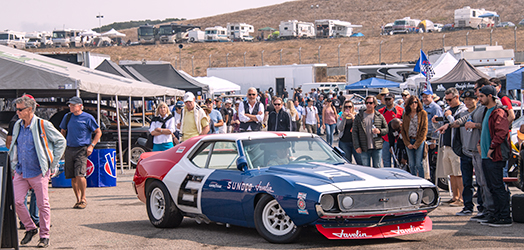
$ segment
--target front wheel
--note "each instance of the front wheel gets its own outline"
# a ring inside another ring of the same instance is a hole
[[[155,227],[162,228],[173,228],[179,226],[183,219],[183,215],[182,214],[173,201],[166,187],[159,181],[155,180],[148,185],[146,194],[147,204],[146,202],[148,216],[150,221]]]
[[[291,219],[285,212],[278,202],[271,196],[265,195],[260,199],[255,208],[255,226],[258,232],[263,238],[272,243],[289,243],[295,241],[298,237],[301,231],[301,228],[297,227]]]

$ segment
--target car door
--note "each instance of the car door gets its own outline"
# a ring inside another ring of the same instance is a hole
[[[216,141],[210,153],[207,168],[214,170],[207,179],[203,186],[201,202],[203,214],[213,221],[228,223],[239,225],[245,225],[245,219],[242,207],[242,201],[247,193],[250,191],[251,185],[244,182],[245,178],[249,175],[244,172],[237,169],[236,162],[238,155],[237,144],[232,141]]]

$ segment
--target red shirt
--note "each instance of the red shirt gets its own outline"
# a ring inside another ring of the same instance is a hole
[[[382,114],[384,117],[387,123],[389,124],[389,122],[395,118],[397,118],[401,119],[403,114],[404,109],[402,107],[395,105],[392,111],[388,110],[387,111],[387,107],[384,107],[378,110],[380,114]],[[383,140],[389,142],[388,136],[386,135],[381,138],[385,139]]]

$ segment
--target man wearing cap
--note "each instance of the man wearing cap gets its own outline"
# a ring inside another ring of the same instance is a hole
[[[209,98],[207,99],[206,100],[205,105],[207,106],[210,111],[209,117],[213,122],[213,126],[215,127],[214,132],[211,133],[217,134],[219,133],[219,129],[224,126],[224,123],[223,118],[221,112],[216,109],[213,108],[213,100]],[[221,103],[220,101],[216,103],[219,105]]]
[[[87,186],[85,174],[86,176],[87,157],[92,153],[95,146],[98,142],[102,134],[101,130],[93,116],[83,111],[83,103],[81,97],[73,96],[67,103],[70,109],[70,113],[66,114],[63,118],[60,124],[61,132],[67,139],[67,146],[65,154],[65,163],[64,170],[66,178],[71,180],[73,190],[77,200],[73,208],[81,209],[85,209],[87,205],[86,196],[86,188]],[[93,139],[90,138],[93,133],[96,133]]]
[[[234,112],[232,108],[232,103],[231,99],[227,99],[225,102],[224,107],[221,108],[221,112],[223,116],[224,119],[226,119],[226,128],[224,133],[230,133],[232,132],[231,123],[233,116]]]
[[[509,131],[509,124],[506,112],[501,105],[497,105],[496,101],[497,91],[493,86],[484,86],[479,91],[479,98],[481,102],[487,109],[486,113],[482,122],[482,127],[480,143],[480,149],[482,160],[482,167],[486,177],[486,181],[493,198],[495,211],[491,218],[481,224],[496,227],[512,226],[512,221],[510,213],[510,196],[503,181],[503,170],[510,155],[511,148],[507,140]]]
[[[239,117],[240,123],[240,132],[255,131],[260,131],[262,128],[262,123],[264,119],[264,105],[256,100],[257,91],[254,87],[250,87],[247,92],[247,101],[244,101],[239,107]]]
[[[180,129],[182,133],[182,142],[196,136],[201,135],[207,134],[210,130],[209,123],[207,116],[204,110],[200,106],[196,105],[195,100],[194,94],[190,92],[186,92],[183,97],[184,102],[185,106],[183,109],[182,120]]]
[[[376,108],[377,111],[382,108],[386,106],[384,98],[385,95],[390,93],[388,89],[389,88],[382,88],[380,93],[376,96],[377,100],[381,101],[379,102],[381,103],[377,105]]]
[[[407,100],[411,95],[409,91],[408,90],[404,90],[401,94],[403,101],[403,102],[401,106],[403,108],[405,108],[404,105],[407,101]]]
[[[50,177],[58,176],[58,163],[64,152],[66,145],[65,139],[55,128],[49,121],[41,119],[34,114],[37,104],[33,98],[28,96],[22,96],[14,101],[16,108],[16,112],[20,119],[14,124],[9,153],[11,170],[14,172],[13,183],[15,209],[20,219],[25,226],[25,235],[20,244],[26,246],[38,232],[37,226],[33,222],[29,213],[25,205],[25,198],[30,188],[34,190],[38,208],[39,206],[40,227],[38,247],[49,247],[49,238],[51,211],[49,201],[48,187]]]
[[[180,129],[182,118],[182,111],[184,106],[184,102],[182,101],[177,101],[174,107],[172,112],[175,120],[175,132],[174,134],[177,139],[180,140],[180,135],[181,131]]]
[[[395,118],[401,119],[403,114],[404,109],[394,104],[395,97],[393,94],[389,93],[384,95],[384,100],[386,106],[378,110],[379,113],[383,115],[387,123],[388,123]],[[382,137],[384,140],[382,153],[383,163],[383,167],[387,168],[391,167],[391,155],[394,150],[395,141],[389,142],[388,134]]]

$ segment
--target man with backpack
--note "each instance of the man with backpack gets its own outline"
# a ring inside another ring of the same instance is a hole
[[[395,97],[392,93],[387,93],[384,97],[385,102],[385,106],[377,111],[383,115],[385,119],[388,124],[395,118],[401,119],[403,114],[404,109],[399,106],[395,104],[394,99],[395,101]],[[382,153],[383,165],[386,169],[387,168],[391,167],[391,160],[392,154],[394,150],[395,141],[391,142],[390,143],[389,138],[386,134],[383,138],[384,140]]]

